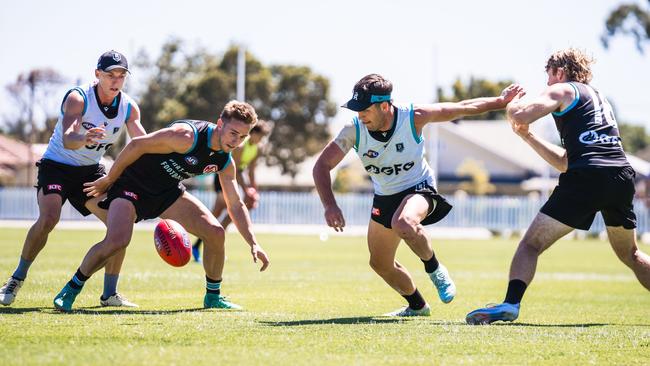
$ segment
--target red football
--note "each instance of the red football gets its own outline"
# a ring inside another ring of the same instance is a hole
[[[191,253],[191,246],[189,236],[185,229],[177,222],[169,219],[163,219],[156,225],[154,233],[154,240],[156,249],[161,258],[170,265],[177,267],[183,266],[189,262]]]

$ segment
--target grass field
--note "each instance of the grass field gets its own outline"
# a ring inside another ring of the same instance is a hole
[[[607,243],[596,241],[562,241],[542,256],[537,276],[522,304],[521,316],[515,323],[486,326],[469,326],[464,323],[466,313],[489,302],[500,302],[504,294],[509,263],[517,240],[465,241],[434,241],[436,252],[449,269],[458,286],[458,297],[449,305],[440,304],[419,260],[404,247],[397,257],[411,271],[421,291],[432,307],[431,318],[392,319],[378,316],[402,306],[404,301],[369,269],[365,237],[332,237],[324,243],[315,236],[259,235],[260,241],[273,260],[268,272],[258,273],[240,236],[230,233],[227,238],[228,254],[222,293],[247,309],[241,312],[201,310],[204,291],[203,267],[192,263],[180,269],[165,264],[155,252],[150,232],[136,232],[127,254],[119,290],[142,307],[136,309],[100,308],[98,299],[102,288],[103,270],[90,279],[75,304],[79,311],[65,315],[52,310],[52,298],[75,271],[89,246],[102,237],[101,231],[54,230],[44,251],[32,266],[29,277],[12,307],[0,307],[0,352],[2,365],[171,365],[299,365],[333,364],[407,365],[424,364],[516,365],[527,364],[560,365],[606,364],[650,365],[650,295],[615,257]],[[3,281],[15,268],[26,229],[0,229],[0,275]]]

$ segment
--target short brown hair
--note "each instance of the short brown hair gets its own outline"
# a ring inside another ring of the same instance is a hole
[[[355,84],[353,91],[360,91],[367,94],[372,94],[387,95],[392,93],[393,87],[392,82],[391,82],[378,74],[370,74],[365,76]]]
[[[568,80],[588,84],[592,79],[591,64],[594,64],[594,59],[581,50],[573,48],[568,48],[570,49],[561,50],[554,53],[548,59],[545,70],[552,70],[554,73],[558,68],[562,68],[566,74]]]
[[[248,103],[242,102],[236,100],[232,100],[226,104],[221,113],[220,118],[226,123],[234,119],[243,122],[247,124],[253,125],[257,123],[258,119],[255,109]]]
[[[251,133],[257,133],[266,136],[270,134],[272,128],[270,124],[267,121],[263,120],[258,120],[254,127],[251,129]]]

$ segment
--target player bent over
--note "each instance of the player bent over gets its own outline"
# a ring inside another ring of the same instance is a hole
[[[242,309],[239,305],[226,301],[220,292],[225,253],[225,232],[219,222],[199,200],[187,192],[180,181],[204,173],[218,172],[230,216],[243,237],[250,246],[253,260],[262,262],[261,272],[269,265],[268,257],[253,235],[249,214],[236,189],[236,170],[230,153],[244,141],[257,121],[255,110],[247,103],[231,101],[224,108],[216,125],[205,121],[183,120],[175,122],[168,127],[147,135],[133,139],[120,154],[108,175],[91,183],[86,184],[87,195],[96,196],[108,190],[107,198],[99,203],[100,207],[108,207],[106,236],[102,241],[91,247],[76,273],[54,299],[54,307],[63,311],[70,311],[76,297],[89,277],[102,267],[113,254],[127,247],[131,239],[134,222],[158,217],[177,221],[189,232],[202,239],[205,245],[203,265],[206,273],[206,293],[203,304],[207,308]]]
[[[422,226],[436,223],[447,215],[451,207],[442,196],[438,195],[434,187],[434,173],[424,158],[423,128],[427,123],[449,121],[467,115],[472,115],[503,108],[522,89],[512,84],[498,97],[472,99],[455,103],[445,103],[414,105],[395,105],[391,99],[392,83],[378,74],[370,74],[361,79],[353,88],[353,98],[343,106],[359,113],[351,123],[344,127],[336,139],[328,144],[319,157],[313,170],[315,184],[325,209],[325,221],[337,231],[342,231],[345,223],[342,211],[337,204],[331,188],[330,172],[344,157],[350,149],[354,148],[373,182],[375,192],[367,238],[370,255],[370,266],[387,284],[404,297],[409,305],[385,315],[394,316],[430,316],[430,308],[416,287],[407,269],[395,260],[395,255],[400,241],[404,240],[413,252],[423,261],[425,270],[437,289],[441,302],[450,303],[456,294],[456,288],[446,268],[438,261]]]
[[[98,198],[87,197],[83,191],[83,184],[97,179],[105,174],[104,166],[99,164],[100,160],[121,134],[125,127],[131,137],[143,136],[146,132],[140,123],[140,113],[137,105],[122,89],[125,83],[128,71],[127,59],[120,53],[112,50],[100,55],[95,72],[96,82],[70,89],[63,98],[60,116],[42,159],[38,164],[37,198],[39,209],[39,217],[29,230],[26,236],[17,268],[0,290],[0,304],[7,306],[13,303],[27,276],[29,268],[46,244],[48,236],[60,219],[62,205],[68,200],[75,209],[85,216],[92,213],[102,221],[106,222],[106,211],[97,207]],[[125,251],[121,251],[106,262],[103,293],[100,299],[101,306],[116,306],[137,307],[116,291]]]

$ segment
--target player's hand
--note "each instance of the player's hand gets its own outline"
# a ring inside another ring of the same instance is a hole
[[[511,101],[516,98],[518,99],[524,96],[525,94],[525,90],[518,84],[511,84],[503,90],[499,98],[501,98],[504,104],[504,106],[506,105]]]
[[[106,137],[105,129],[104,126],[100,127],[94,127],[86,131],[84,138],[86,145],[94,145],[100,142],[98,141]]]
[[[252,209],[256,208],[258,205],[260,196],[259,196],[256,189],[252,187],[249,187],[244,190],[245,197],[244,195],[244,204],[245,204],[247,208]]]
[[[106,175],[92,182],[88,182],[84,183],[85,188],[82,190],[90,197],[97,197],[105,192],[109,189],[113,182],[109,179],[108,175]]]
[[[268,267],[270,262],[267,255],[261,246],[257,244],[256,244],[252,246],[251,247],[251,254],[255,263],[259,260],[262,262],[262,267],[261,265],[260,271],[264,271]]]
[[[514,132],[518,135],[523,138],[527,137],[530,134],[529,129],[530,124],[525,124],[513,122],[511,120],[511,127]]]
[[[336,205],[332,205],[325,209],[325,218],[327,225],[333,228],[338,232],[342,232],[345,225],[345,220],[342,212],[340,208]]]

